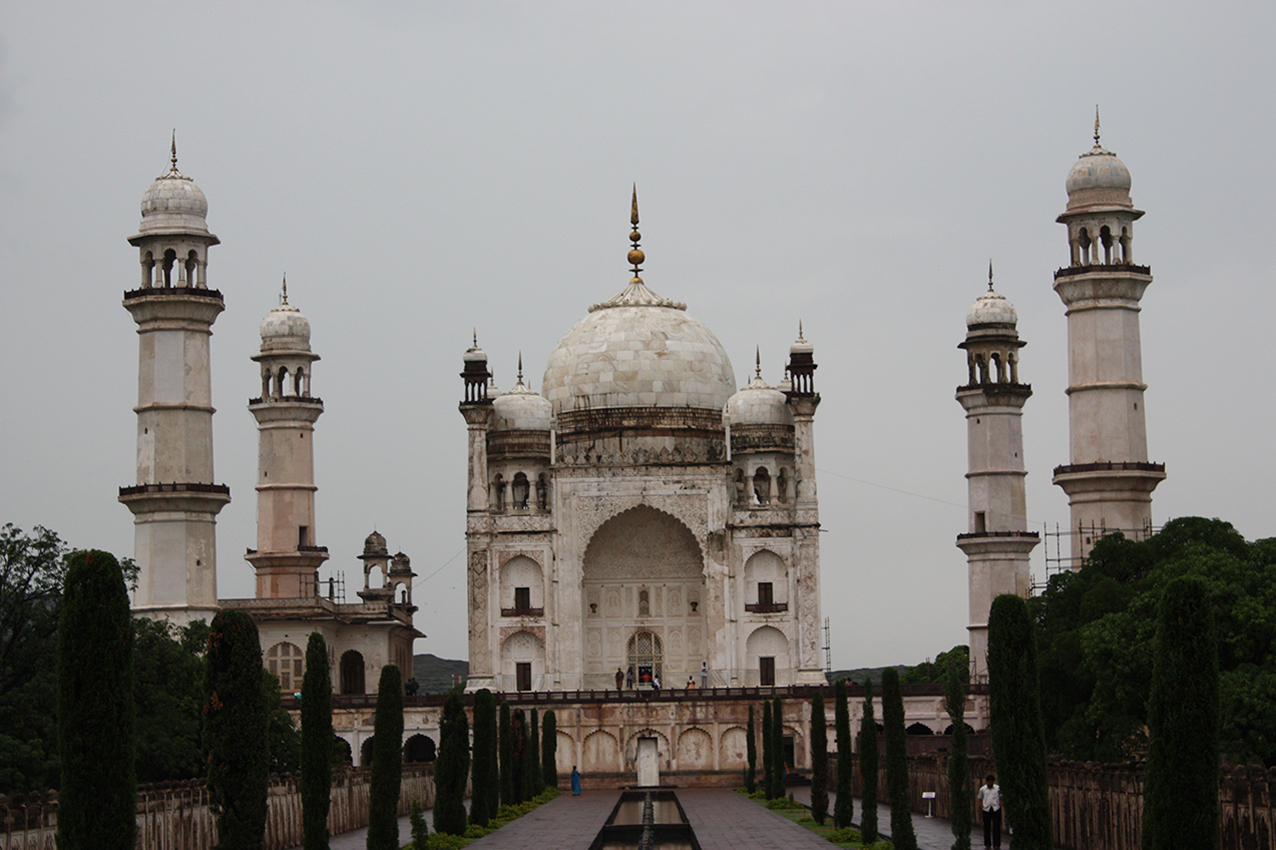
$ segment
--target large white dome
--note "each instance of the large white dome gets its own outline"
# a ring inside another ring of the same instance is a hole
[[[180,173],[174,164],[171,170],[155,180],[145,193],[141,202],[142,221],[138,231],[142,234],[176,231],[188,232],[192,231],[206,233],[208,229],[205,221],[208,209],[207,199],[192,179]]]
[[[618,296],[591,308],[590,314],[571,328],[551,353],[542,383],[542,395],[551,402],[555,413],[591,409],[630,407],[688,407],[719,411],[736,390],[731,362],[718,339],[706,326],[685,312],[685,306],[659,297],[636,278]]]

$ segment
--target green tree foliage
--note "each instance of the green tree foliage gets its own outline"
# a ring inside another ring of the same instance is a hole
[[[303,815],[303,850],[329,850],[329,837],[327,822],[331,798],[332,754],[331,740],[334,734],[331,705],[331,678],[326,641],[319,632],[311,632],[308,641],[302,690],[301,719],[301,774],[299,784]]]
[[[886,779],[891,811],[891,838],[897,850],[918,850],[912,822],[909,794],[904,709],[899,672],[888,667],[882,674],[882,697],[886,752]]]
[[[773,726],[771,718],[772,710],[771,702],[764,699],[762,718],[763,770],[763,789],[765,800],[773,799],[774,784],[773,779],[774,770],[773,745]]]
[[[948,773],[950,800],[950,826],[955,839],[950,850],[970,850],[973,815],[973,796],[968,755],[967,725],[964,718],[966,696],[963,678],[955,669],[950,668],[945,686],[944,706],[952,725],[951,749],[948,764]]]
[[[747,739],[747,761],[744,779],[745,791],[750,795],[754,793],[756,789],[757,754],[755,725],[754,716],[754,706],[750,705],[748,710]]]
[[[218,817],[218,850],[254,850],[261,847],[264,835],[267,804],[269,759],[267,728],[268,712],[259,637],[256,625],[245,612],[225,609],[216,615],[211,625],[205,663],[205,695],[202,737],[208,769],[208,784],[212,806]]]
[[[496,780],[497,754],[496,749],[496,702],[490,690],[485,688],[475,692],[473,708],[472,781],[472,795],[469,821],[486,827],[499,806],[499,793]]]
[[[133,630],[123,575],[116,558],[102,551],[76,552],[69,557],[58,639],[58,731],[63,751],[58,816],[58,845],[61,850],[133,850],[136,832],[136,784],[134,771]]]
[[[528,770],[529,780],[529,798],[536,796],[544,790],[543,776],[540,765],[540,744],[538,724],[538,710],[534,707],[530,713],[530,731],[528,751],[530,765]]]
[[[854,765],[852,754],[852,743],[850,727],[850,718],[846,680],[841,678],[836,684],[834,692],[835,712],[835,732],[838,757],[833,820],[836,828],[845,828],[851,825],[854,813],[854,803],[852,793],[852,784]]]
[[[512,805],[516,802],[515,798],[514,773],[514,732],[512,726],[512,716],[510,704],[506,701],[501,701],[499,708],[499,769],[500,805]]]
[[[928,660],[901,673],[901,684],[925,683],[930,684],[942,684],[946,682],[950,673],[955,672],[963,684],[969,681],[969,648],[965,645],[958,645],[945,652],[940,652],[932,662]]]
[[[397,809],[402,775],[402,742],[404,721],[403,714],[404,699],[402,675],[396,665],[390,664],[383,667],[380,675],[374,720],[373,761],[371,770],[369,794],[369,816],[366,843],[367,850],[399,850]]]
[[[811,812],[817,824],[823,825],[828,813],[828,771],[827,722],[825,715],[822,695],[818,690],[812,698],[810,724],[811,734],[812,770],[811,799]]]
[[[544,784],[550,788],[558,788],[558,775],[556,759],[557,736],[556,727],[556,715],[552,709],[547,709],[544,716],[541,764]]]
[[[1219,815],[1219,684],[1217,643],[1207,585],[1197,576],[1183,576],[1166,584],[1160,606],[1149,707],[1149,750],[1144,782],[1144,811],[1141,837],[1143,850],[1174,850],[1184,847],[1214,847],[1217,840]]]
[[[441,739],[435,771],[436,796],[433,819],[435,831],[442,834],[463,835],[467,827],[464,797],[467,778],[469,774],[469,729],[463,702],[459,694],[450,693],[444,705],[440,735]]]
[[[1147,709],[1158,604],[1165,586],[1177,576],[1194,575],[1204,580],[1219,638],[1222,750],[1240,760],[1256,758],[1276,767],[1276,644],[1276,539],[1248,542],[1227,522],[1196,517],[1174,519],[1147,541],[1129,541],[1117,533],[1104,538],[1095,546],[1083,570],[1053,576],[1046,591],[1030,603],[1039,628],[1042,704],[1050,750],[1078,760],[1119,761],[1146,749]]]
[[[873,679],[867,676],[864,685],[865,690],[862,717],[859,734],[861,789],[861,833],[865,844],[871,844],[877,840],[878,832],[878,811],[877,807],[879,780],[879,750],[878,733],[873,702]]]
[[[29,534],[8,523],[0,531],[0,794],[58,787],[56,713],[49,709],[57,703],[56,656],[58,618],[66,566],[64,542],[51,530],[38,526]]]
[[[281,686],[278,677],[264,670],[263,675],[263,685],[267,711],[267,726],[269,761],[269,774],[296,773],[301,767],[301,735],[289,711],[283,708],[281,698]]]
[[[1015,850],[1049,850],[1053,846],[1049,807],[1046,747],[1038,690],[1035,631],[1025,601],[1014,594],[1003,594],[993,599],[988,622],[988,661],[990,720],[997,772],[1004,797],[1003,809],[1014,828]]]
[[[773,767],[772,776],[772,799],[781,799],[785,796],[784,783],[787,767],[785,760],[783,712],[783,703],[781,697],[775,696],[772,712],[773,731],[772,746]]]
[[[512,748],[511,759],[512,770],[511,780],[513,788],[514,802],[519,803],[527,799],[528,782],[527,773],[529,765],[528,752],[528,733],[525,713],[520,707],[513,710],[511,721],[511,744]]]
[[[138,617],[134,619],[135,642],[134,663],[134,695],[139,733],[136,746],[136,768],[138,781],[144,783],[192,779],[203,775],[205,768],[200,742],[201,707],[204,699],[202,683],[203,653],[207,643],[207,625],[201,620],[181,630],[167,622]]]

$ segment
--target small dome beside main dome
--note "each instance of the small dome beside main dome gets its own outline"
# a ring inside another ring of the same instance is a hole
[[[745,388],[736,393],[728,400],[725,410],[725,421],[731,426],[749,425],[781,425],[792,426],[794,422],[791,409],[783,392],[769,385],[758,375]]]
[[[552,404],[540,395],[535,393],[520,381],[510,390],[495,397],[492,402],[493,414],[492,423],[490,427],[491,431],[512,430],[528,430],[547,431],[551,428],[553,413]]]
[[[1070,170],[1066,182],[1066,188],[1069,197],[1068,208],[1097,205],[1112,205],[1133,206],[1130,195],[1131,179],[1129,170],[1115,154],[1100,147],[1096,142],[1095,147],[1080,157]]]
[[[1017,315],[1011,303],[1004,297],[990,288],[979,296],[968,312],[966,322],[968,328],[985,325],[1005,325],[1014,326],[1017,322]]]

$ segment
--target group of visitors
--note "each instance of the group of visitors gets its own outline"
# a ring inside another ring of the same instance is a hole
[[[615,683],[618,693],[626,689],[633,690],[635,686],[635,669],[631,666],[627,672],[618,667],[615,674]],[[660,676],[649,668],[644,668],[639,675],[640,683],[650,685],[651,689],[658,693],[661,689]],[[706,662],[702,662],[699,687],[703,689],[708,687],[709,669]],[[694,676],[689,675],[684,688],[689,690],[698,688]]]

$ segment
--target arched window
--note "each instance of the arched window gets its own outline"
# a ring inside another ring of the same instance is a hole
[[[301,689],[304,671],[304,652],[297,646],[288,642],[281,642],[270,647],[266,654],[266,669],[280,680],[280,692],[291,694]]]
[[[770,475],[765,467],[759,467],[755,473],[754,478],[754,492],[757,505],[769,505],[771,496],[771,486]]]
[[[340,693],[344,695],[362,695],[366,693],[365,680],[365,666],[363,656],[357,650],[348,650],[342,655],[340,663]]]
[[[638,614],[641,616],[650,616],[650,599],[648,590],[644,589],[639,591],[638,606]]]
[[[628,662],[635,672],[637,682],[641,684],[651,684],[654,677],[660,677],[663,683],[662,646],[659,637],[652,632],[643,630],[635,633],[628,642]]]
[[[415,733],[406,740],[403,750],[403,762],[408,763],[422,763],[435,761],[437,752],[435,742],[430,737]]]
[[[162,269],[163,281],[163,287],[168,288],[172,286],[172,272],[174,264],[176,260],[175,250],[167,249],[163,257]]]
[[[277,373],[276,389],[275,396],[282,397],[287,394],[287,383],[288,371],[286,367],[281,366]]]
[[[192,287],[196,286],[197,274],[197,256],[195,251],[191,249],[185,261],[184,278],[187,286]]]
[[[511,498],[513,503],[513,507],[517,510],[525,510],[528,508],[529,492],[529,482],[525,473],[520,472],[515,475],[512,483],[511,492]]]

